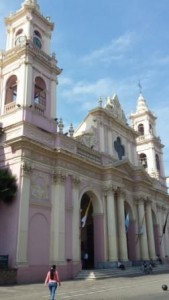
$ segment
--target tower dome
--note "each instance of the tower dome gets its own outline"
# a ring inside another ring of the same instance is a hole
[[[141,113],[147,111],[148,111],[148,107],[146,101],[143,96],[144,95],[140,94],[137,101],[137,113]]]

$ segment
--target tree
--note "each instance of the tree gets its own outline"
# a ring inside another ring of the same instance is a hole
[[[3,203],[9,204],[13,201],[16,195],[17,189],[17,182],[16,178],[11,172],[9,168],[5,168],[7,169],[0,169],[0,202],[5,202]]]

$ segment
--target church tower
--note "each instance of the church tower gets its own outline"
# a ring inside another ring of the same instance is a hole
[[[36,0],[25,0],[19,10],[5,19],[5,24],[7,28],[7,36],[6,51],[1,52],[0,59],[0,70],[1,74],[0,79],[0,92],[1,96],[0,101],[0,115],[3,115],[3,121],[6,121],[5,115],[11,115],[10,122],[8,118],[7,124],[12,125],[16,120],[21,121],[24,119],[31,118],[34,124],[50,131],[49,119],[54,119],[56,116],[56,93],[57,75],[59,75],[61,71],[56,64],[55,54],[51,55],[50,50],[51,33],[54,27],[54,26],[49,17],[44,17],[40,12],[39,6]],[[43,118],[43,124],[37,124],[36,121]],[[23,113],[18,113],[19,109]]]
[[[163,187],[166,186],[165,182],[165,178],[163,164],[163,155],[162,148],[164,147],[161,142],[160,137],[157,136],[156,131],[156,117],[151,111],[148,107],[147,103],[141,92],[137,101],[137,106],[136,113],[132,113],[130,116],[131,122],[131,126],[139,133],[139,137],[137,139],[137,151],[140,162],[151,177],[158,179],[161,183]]]
[[[30,266],[40,265],[37,276],[41,276],[43,266],[49,265],[49,253],[50,217],[51,193],[50,184],[54,163],[51,157],[54,153],[55,143],[57,133],[56,112],[56,96],[57,78],[61,71],[57,66],[55,55],[50,53],[51,36],[54,26],[49,17],[44,17],[40,11],[39,5],[36,0],[24,0],[20,9],[5,19],[5,23],[7,30],[7,38],[6,49],[0,52],[0,133],[0,168],[9,168],[16,177],[17,181],[18,190],[15,201],[8,209],[5,205],[1,205],[0,230],[0,254],[8,254],[9,259],[8,266],[17,268],[17,276],[18,280],[22,280],[24,271],[27,267],[27,273],[31,268]],[[35,238],[35,233],[40,223],[42,229]],[[42,252],[40,260],[38,253]],[[29,272],[29,280],[31,280],[31,275]],[[2,232],[5,227],[5,234]]]

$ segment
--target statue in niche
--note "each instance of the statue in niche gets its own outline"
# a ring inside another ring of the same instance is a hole
[[[114,141],[114,147],[116,152],[117,152],[119,160],[122,160],[122,158],[125,154],[125,149],[123,145],[122,146],[120,137],[117,137],[116,141]]]

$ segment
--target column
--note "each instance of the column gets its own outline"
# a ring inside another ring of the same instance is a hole
[[[155,249],[154,234],[152,218],[151,201],[148,199],[146,203],[146,216],[147,232],[148,246],[149,254],[149,258],[154,260],[155,259],[156,259]]]
[[[17,249],[16,258],[16,264],[18,265],[22,265],[27,264],[27,254],[28,234],[28,228],[29,210],[30,190],[30,183],[31,165],[26,162],[22,162],[21,168],[21,172],[20,193],[20,206],[19,210],[18,231]]]
[[[138,221],[139,226],[138,231],[138,236],[140,247],[141,256],[140,258],[144,260],[148,260],[149,258],[148,252],[147,235],[145,219],[144,201],[143,197],[142,199],[141,197],[140,200],[138,202],[138,215],[139,223]]]
[[[129,225],[128,232],[127,236],[128,234],[128,259],[132,261],[137,259],[136,246],[136,221],[134,220],[129,220]]]
[[[108,154],[111,155],[113,154],[112,150],[113,146],[111,145],[113,145],[112,136],[112,132],[110,128],[108,130]]]
[[[56,170],[52,175],[53,182],[52,185],[52,199],[51,220],[51,228],[50,249],[50,258],[51,264],[54,264],[59,262],[62,263],[65,261],[65,182],[66,176],[60,172]]]
[[[103,152],[104,152],[105,149],[104,148],[105,143],[104,140],[104,125],[101,121],[99,125],[100,127],[100,140],[99,138],[100,142],[100,151]]]
[[[117,252],[117,246],[116,227],[115,210],[115,206],[114,191],[112,187],[111,187],[107,189],[107,222],[108,240],[108,257],[109,261],[117,261],[118,257]]]
[[[164,257],[168,256],[167,242],[168,228],[167,223],[168,225],[168,219],[167,217],[167,222],[165,232],[163,235],[162,242],[164,246]],[[163,216],[162,231],[163,231],[164,224],[165,224],[168,211],[167,211],[165,207],[163,207]]]
[[[78,178],[74,177],[72,179],[72,195],[73,207],[72,226],[72,258],[74,262],[79,262],[80,260],[80,246],[81,248],[80,241],[80,225],[81,227],[80,220],[80,210],[79,191],[79,187],[80,181]]]
[[[55,100],[56,96],[56,79],[54,78],[52,78],[51,83],[51,94],[48,95],[49,98],[50,96],[51,109],[50,114],[50,116],[53,120],[56,116],[56,98]]]
[[[118,218],[117,222],[118,226],[118,230],[119,246],[119,259],[123,261],[127,261],[128,260],[127,245],[126,235],[125,228],[125,221],[124,204],[124,198],[125,194],[124,191],[123,191],[119,189],[118,191],[117,212]]]
[[[105,260],[105,247],[104,230],[104,216],[101,212],[100,214],[95,214],[93,215],[94,227],[94,255],[95,265],[97,268],[97,263],[104,262]]]

